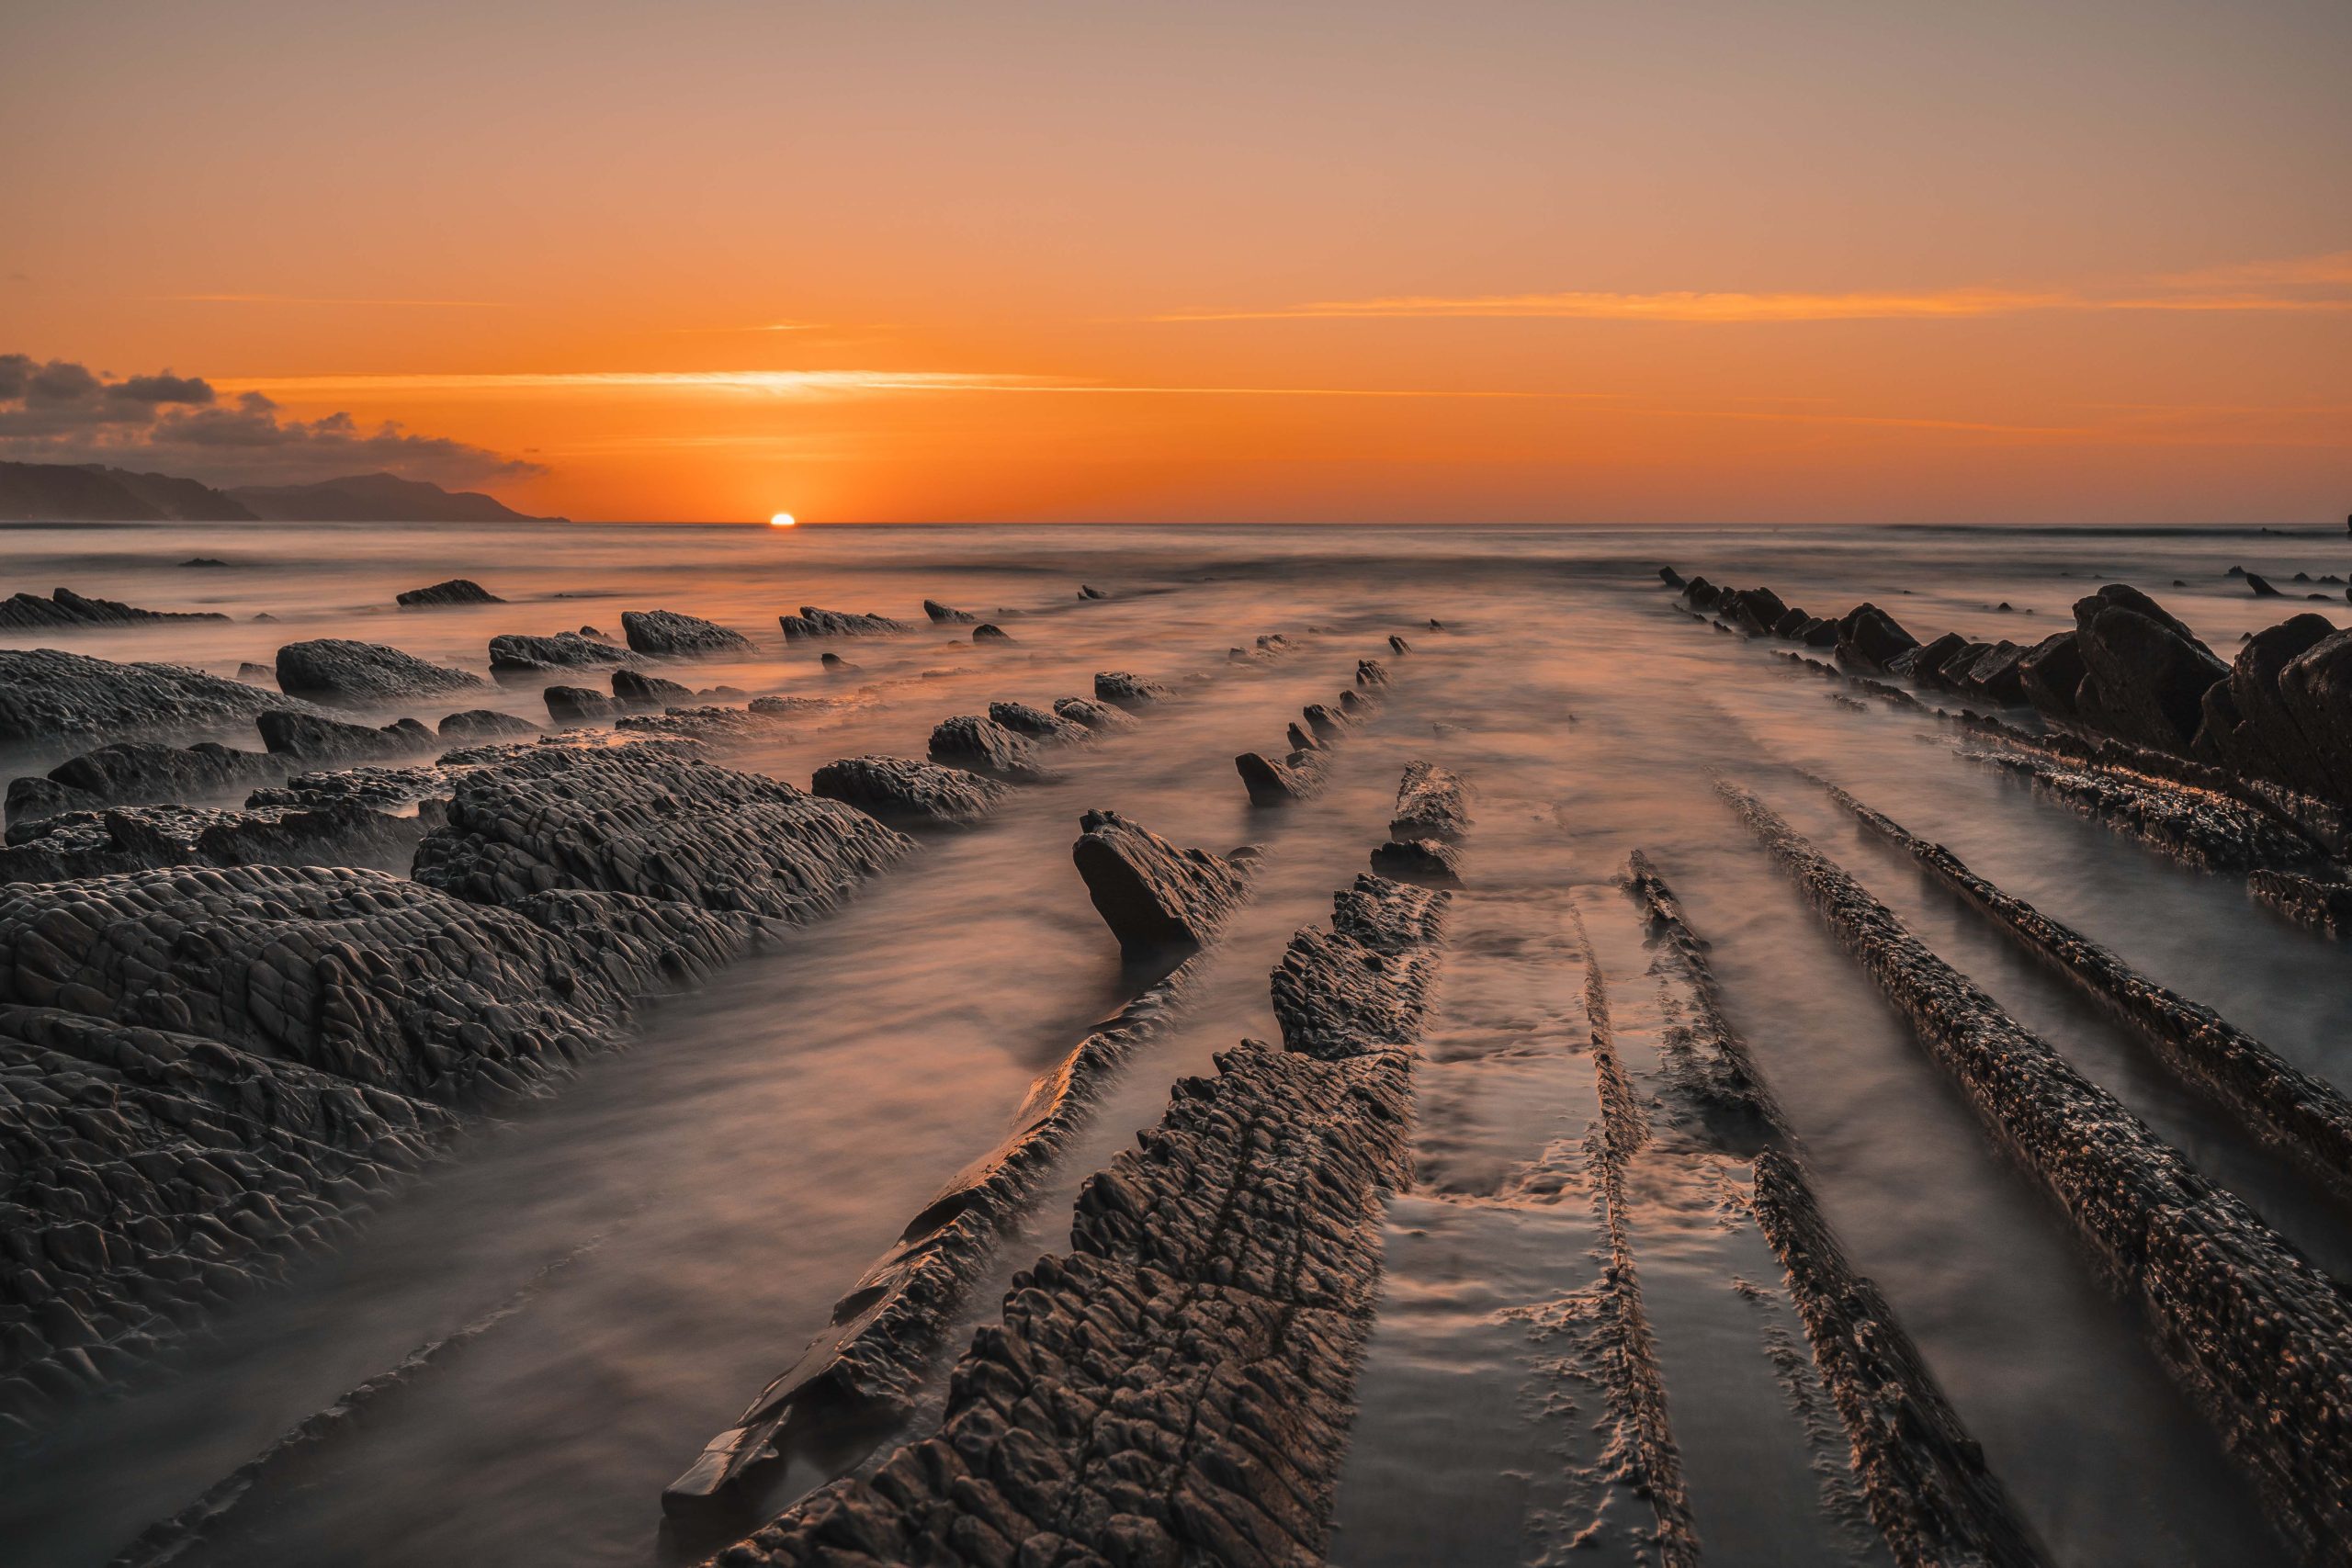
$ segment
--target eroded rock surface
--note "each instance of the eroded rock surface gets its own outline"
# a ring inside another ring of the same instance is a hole
[[[686,705],[694,703],[696,694],[692,689],[679,682],[629,669],[615,670],[611,677],[612,698],[623,707],[633,710],[660,709],[672,705]]]
[[[77,737],[101,736],[109,740],[223,730],[243,726],[266,709],[288,707],[288,699],[280,694],[185,667],[148,663],[122,664],[53,649],[0,649],[0,745],[42,745]],[[298,702],[291,705],[302,711],[318,711]]]
[[[66,811],[89,811],[117,806],[193,802],[231,795],[283,779],[288,768],[285,759],[206,742],[184,749],[135,740],[105,746],[66,760],[43,777],[21,777],[9,782],[6,797],[6,818],[9,827]]]
[[[865,756],[837,760],[817,769],[810,788],[819,796],[844,803],[895,827],[965,827],[988,817],[1002,800],[1007,787],[996,780],[959,768],[904,758]]]
[[[1246,896],[1249,876],[1241,864],[1197,848],[1179,848],[1116,812],[1097,810],[1083,815],[1072,858],[1095,908],[1130,957],[1153,957],[1188,952],[1204,945]]]
[[[945,625],[972,625],[981,620],[978,615],[951,607],[933,600],[924,599],[922,604],[929,620],[933,624]]]
[[[502,604],[506,602],[470,580],[452,579],[424,588],[401,592],[396,595],[397,604],[402,608],[418,608],[457,605]]]
[[[1464,837],[1469,829],[1471,792],[1467,782],[1453,771],[1426,761],[1418,760],[1408,763],[1399,785],[1396,807],[1388,828],[1392,835],[1399,839],[1431,838],[1452,840]]]
[[[292,759],[306,766],[401,760],[440,750],[438,737],[416,721],[406,717],[379,728],[353,724],[306,712],[279,708],[264,712],[255,722],[267,751],[274,755]]]
[[[674,657],[708,657],[743,654],[755,651],[749,638],[702,618],[668,610],[625,611],[621,616],[624,635],[629,649],[640,654]]]
[[[1028,739],[993,719],[978,716],[958,714],[942,721],[932,730],[927,750],[933,761],[1011,782],[1042,782],[1053,776],[1035,758],[1035,747]]]
[[[1040,745],[1080,745],[1092,739],[1093,728],[1080,720],[1017,702],[997,701],[989,704],[988,717],[994,722]]]
[[[551,720],[559,726],[571,726],[608,723],[625,711],[611,696],[593,689],[553,683],[544,689],[542,695]]]
[[[781,615],[778,619],[787,643],[830,637],[851,637],[899,634],[910,629],[903,623],[884,615],[828,610],[810,605],[801,605],[798,615]]]
[[[455,746],[488,741],[533,739],[545,732],[540,726],[517,716],[492,709],[471,709],[451,714],[440,720],[436,732],[443,741]]]
[[[571,670],[608,668],[630,664],[632,656],[629,650],[580,633],[563,632],[543,637],[522,634],[503,634],[491,638],[488,649],[492,675],[502,680]]]
[[[1101,702],[1131,710],[1171,698],[1175,694],[1173,687],[1125,671],[1102,671],[1093,676],[1094,697]]]
[[[277,651],[276,670],[278,685],[287,694],[332,705],[373,705],[483,688],[485,682],[469,671],[434,664],[392,648],[348,639],[324,638],[289,644]]]
[[[1141,721],[1121,708],[1079,696],[1065,696],[1056,699],[1052,708],[1057,716],[1098,733],[1113,733],[1137,728]]]
[[[22,630],[174,621],[227,620],[231,617],[217,612],[181,613],[150,611],[110,600],[85,597],[62,586],[47,600],[28,592],[19,592],[0,603],[0,630]]]

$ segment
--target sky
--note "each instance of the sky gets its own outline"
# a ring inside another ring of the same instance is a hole
[[[1930,5],[1896,0],[1455,0],[1444,5],[855,0],[537,5],[11,0],[1,10],[0,458],[107,461],[235,483],[389,468],[581,519],[1415,523],[2331,521],[2352,512],[2352,10],[2343,0]]]

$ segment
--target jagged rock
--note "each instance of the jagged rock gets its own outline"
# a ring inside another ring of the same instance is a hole
[[[1866,603],[1854,608],[1838,623],[1839,637],[1835,646],[1835,657],[1839,665],[1871,673],[1889,673],[1897,658],[1918,646],[1918,640],[1892,617],[1873,604]]]
[[[999,725],[1034,741],[1044,744],[1069,745],[1087,743],[1094,734],[1089,727],[1074,719],[1022,703],[997,701],[989,704],[989,717]]]
[[[563,632],[545,637],[508,633],[492,637],[487,646],[492,674],[500,681],[578,669],[600,669],[628,665],[633,658],[629,651],[582,633]]]
[[[1248,875],[1235,862],[1196,848],[1180,849],[1114,811],[1092,810],[1080,818],[1081,834],[1073,847],[1073,859],[1094,906],[1130,958],[1182,953],[1202,946],[1246,897]]]
[[[372,705],[484,687],[484,682],[467,671],[435,665],[392,648],[347,639],[327,638],[288,644],[277,651],[275,668],[279,687],[286,694],[333,705]]]
[[[1007,787],[999,781],[962,769],[916,760],[880,756],[864,756],[831,761],[817,770],[810,784],[813,794],[855,807],[894,827],[968,827],[990,814],[1003,799]]]
[[[2004,639],[1984,649],[1957,679],[1958,689],[2009,706],[2023,704],[2027,699],[2022,682],[2022,666],[2029,650],[2018,644]]]
[[[1789,606],[1770,588],[1761,587],[1725,593],[1715,608],[1723,617],[1758,634],[1769,634],[1789,612]]]
[[[1391,683],[1391,674],[1385,666],[1375,659],[1358,660],[1353,678],[1359,686],[1369,688],[1381,688]]]
[[[2257,899],[2299,923],[2338,939],[2352,938],[2352,883],[2337,880],[2324,880],[2273,867],[2256,870],[2249,877],[2249,889]]]
[[[857,884],[910,850],[911,841],[861,812],[768,778],[681,758],[671,750],[635,747],[595,750],[544,747],[503,766],[483,770],[458,780],[446,828],[427,836],[418,848],[414,874],[419,882],[475,902],[510,904],[548,888],[633,895],[718,912],[800,923],[838,905]]]
[[[1401,656],[1409,654],[1412,650],[1409,643],[1400,636],[1392,633],[1387,638],[1387,642],[1393,653]]]
[[[950,607],[936,601],[926,598],[922,602],[922,606],[931,623],[944,625],[972,625],[981,618],[973,614]]]
[[[441,719],[436,732],[443,741],[455,745],[496,740],[533,739],[544,733],[541,727],[520,716],[492,709],[471,709],[451,714]]]
[[[2201,700],[2200,726],[2192,749],[2197,758],[2247,774],[2272,779],[2308,792],[2343,797],[2340,771],[2327,758],[2324,737],[2306,736],[2280,689],[2281,675],[2288,665],[2336,634],[2336,627],[2323,615],[2304,613],[2254,635],[2240,648],[2227,678],[2207,689]]]
[[[1660,567],[1657,571],[1658,578],[1668,588],[1679,589],[1686,586],[1686,581],[1675,569],[1668,565]]]
[[[820,666],[829,672],[837,673],[854,672],[860,668],[837,654],[828,651],[820,656]]]
[[[612,696],[616,704],[627,709],[655,709],[692,704],[697,694],[682,683],[628,669],[614,671],[611,679]]]
[[[236,794],[284,778],[288,766],[282,758],[230,749],[209,742],[185,749],[141,742],[121,742],[76,756],[52,769],[45,778],[17,778],[8,785],[6,807],[9,826],[69,811],[90,811],[111,806],[179,803]]]
[[[1408,762],[1400,782],[1396,807],[1389,827],[1392,837],[1401,840],[1430,838],[1456,840],[1467,834],[1471,792],[1466,781],[1452,771],[1424,760]]]
[[[551,720],[560,726],[609,723],[624,710],[609,695],[593,689],[557,684],[546,687],[543,695]]]
[[[48,600],[22,592],[0,603],[0,630],[21,630],[170,621],[228,620],[228,615],[219,613],[175,613],[149,611],[114,601],[88,598],[60,586]]]
[[[1135,709],[1172,697],[1175,694],[1172,687],[1125,671],[1101,671],[1093,677],[1094,694],[1097,700],[1123,708]]]
[[[525,752],[512,744],[486,745],[466,752],[450,752],[437,763],[406,766],[368,764],[300,773],[279,784],[256,790],[245,800],[246,807],[288,806],[312,809],[345,804],[363,805],[382,811],[399,811],[434,797],[447,799],[458,776],[472,768],[502,762]]]
[[[2258,574],[2248,572],[2241,572],[2244,580],[2255,597],[2282,597],[2281,592]]]
[[[1140,728],[1140,720],[1120,708],[1077,696],[1064,696],[1054,701],[1054,711],[1057,716],[1098,733],[1126,731]]]
[[[1437,839],[1391,840],[1371,852],[1372,871],[1395,880],[1430,886],[1450,887],[1461,886],[1462,850],[1456,845]]]
[[[1089,585],[1081,584],[1077,592],[1077,596],[1083,600],[1103,600],[1111,597],[1110,593]]]
[[[1325,750],[1325,743],[1309,732],[1297,721],[1292,721],[1286,727],[1286,741],[1293,750],[1317,751]]]
[[[255,722],[267,750],[274,755],[293,758],[309,764],[397,760],[438,750],[435,734],[414,719],[402,718],[378,729],[289,709],[273,709],[261,714]]]
[[[276,681],[275,667],[248,660],[240,661],[234,679],[242,682],[254,683],[267,683],[274,688]]]
[[[910,630],[904,623],[877,615],[833,611],[803,604],[798,614],[779,615],[779,623],[787,642],[838,637],[861,637],[899,634]]]
[[[1711,583],[1702,576],[1694,576],[1684,585],[1681,596],[1686,604],[1695,611],[1703,612],[1711,611],[1719,604],[1724,595],[1724,590]]]
[[[1000,627],[990,623],[983,623],[974,628],[970,637],[975,644],[1010,644],[1015,640]]]
[[[1319,749],[1295,749],[1279,762],[1258,752],[1238,754],[1234,761],[1253,806],[1262,807],[1277,807],[1309,799],[1319,794],[1326,781],[1327,762]]]
[[[469,580],[455,579],[420,589],[401,592],[396,595],[397,604],[403,608],[432,607],[453,605],[502,604],[507,602]]]
[[[213,569],[228,567],[229,563],[220,558],[198,557],[177,563],[183,568]]]
[[[678,657],[711,657],[749,653],[755,650],[749,638],[707,620],[673,611],[625,611],[621,616],[624,635],[629,649],[640,654]]]
[[[2018,664],[2019,686],[2034,708],[2048,717],[2069,721],[2076,715],[2076,698],[2087,671],[2074,631],[2052,634],[2026,653]]]
[[[929,738],[928,753],[933,761],[1011,782],[1030,783],[1044,782],[1053,775],[1035,761],[1032,741],[989,717],[959,714],[940,722]]]
[[[1969,646],[1968,639],[1959,634],[1949,632],[1896,657],[1889,665],[1889,672],[1912,679],[1920,684],[1932,687],[1943,684],[1939,676],[1941,664]]]
[[[1314,737],[1327,745],[1340,739],[1351,727],[1348,719],[1340,712],[1326,705],[1317,704],[1306,706],[1303,716]]]
[[[2228,676],[2228,668],[2187,627],[2145,595],[2125,585],[2110,584],[2075,603],[2075,646],[2086,671],[2071,704],[2073,721],[2139,744],[2184,754],[2190,749],[2202,716],[2202,700],[2207,690]]]
[[[0,649],[0,745],[31,748],[93,734],[110,739],[205,732],[242,727],[266,709],[289,705],[285,695],[198,671],[167,664],[119,664],[86,656],[45,649]]]

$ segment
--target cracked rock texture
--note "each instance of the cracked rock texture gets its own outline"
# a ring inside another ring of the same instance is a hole
[[[85,736],[101,736],[109,740],[222,731],[247,724],[266,709],[288,707],[288,699],[280,694],[185,667],[150,663],[122,664],[53,649],[0,649],[0,745],[35,746]],[[300,711],[318,711],[298,702],[290,705]]]
[[[813,794],[849,805],[895,827],[968,827],[990,814],[1002,800],[1007,787],[995,780],[961,769],[910,759],[878,756],[840,759],[817,769],[810,784]]]
[[[1033,783],[1049,780],[1053,774],[1035,761],[1035,747],[1027,738],[989,717],[960,714],[941,721],[933,730],[928,742],[928,754],[933,761],[1010,782]]]
[[[1454,840],[1466,835],[1470,821],[1470,786],[1458,773],[1428,761],[1416,760],[1407,764],[1398,788],[1396,805],[1388,828],[1391,835],[1401,840],[1430,838]]]
[[[1065,696],[1057,699],[1052,706],[1056,715],[1098,733],[1120,732],[1139,728],[1141,721],[1123,709],[1080,696]]]
[[[753,652],[755,648],[746,637],[699,617],[664,610],[624,612],[621,617],[625,637],[630,649],[641,654],[680,657],[707,657]]]
[[[400,760],[440,750],[439,738],[414,719],[402,718],[378,728],[289,709],[275,708],[259,715],[255,725],[269,753],[308,764]]]
[[[1321,1564],[1328,1551],[1332,1497],[1376,1299],[1384,1195],[1409,1179],[1410,1034],[1394,1032],[1398,1022],[1418,1023],[1444,897],[1366,877],[1340,897],[1334,931],[1284,964],[1340,965],[1346,976],[1276,994],[1289,1049],[1249,1042],[1218,1056],[1216,1077],[1180,1081],[1166,1115],[1081,1191],[1069,1254],[1046,1257],[1015,1278],[1000,1324],[981,1328],[954,1372],[939,1432],[899,1450],[868,1478],[836,1482],[714,1560],[727,1568],[761,1564]]]
[[[0,629],[17,630],[174,621],[226,620],[231,617],[217,612],[181,613],[150,611],[110,600],[85,597],[62,586],[47,600],[21,592],[0,603]]]
[[[348,639],[322,638],[286,645],[277,650],[275,673],[282,692],[330,705],[368,705],[483,688],[485,682],[469,671],[434,664],[392,648]]]
[[[1102,671],[1093,676],[1094,697],[1100,701],[1120,708],[1134,709],[1175,696],[1173,687],[1125,671]]]
[[[1186,952],[1203,945],[1247,896],[1248,875],[1240,863],[1196,848],[1181,849],[1114,811],[1093,810],[1080,818],[1081,833],[1073,848],[1073,860],[1095,908],[1130,957]],[[1243,851],[1236,859],[1255,855]]]
[[[989,704],[989,716],[992,721],[1036,743],[1057,745],[1085,744],[1092,739],[1093,730],[1081,721],[1018,702],[996,701]]]
[[[779,616],[779,623],[787,642],[831,637],[847,637],[899,634],[911,629],[903,623],[877,615],[828,610],[810,605],[801,605],[798,615],[787,614]]]
[[[6,815],[10,826],[64,812],[96,810],[106,807],[173,803],[235,795],[284,778],[288,765],[284,758],[236,750],[208,741],[186,749],[137,741],[107,745],[67,760],[41,777],[19,777],[9,782]]]
[[[503,681],[514,677],[580,669],[600,669],[629,665],[633,656],[629,650],[603,640],[570,631],[543,637],[522,634],[503,634],[492,637],[487,648],[492,675]]]
[[[442,719],[437,728],[438,738],[446,743],[457,745],[486,741],[533,739],[544,733],[541,727],[520,716],[492,709],[471,709],[451,714]]]

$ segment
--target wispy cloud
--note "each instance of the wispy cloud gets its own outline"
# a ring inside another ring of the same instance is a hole
[[[2321,256],[2234,265],[2150,278],[2121,287],[2022,289],[1983,286],[1916,291],[1775,292],[1707,291],[1627,292],[1576,291],[1476,296],[1401,296],[1313,302],[1267,309],[1171,312],[1146,318],[1161,323],[1252,321],[1411,319],[1543,319],[1723,324],[1981,318],[2047,311],[2352,311],[2352,251]]]

